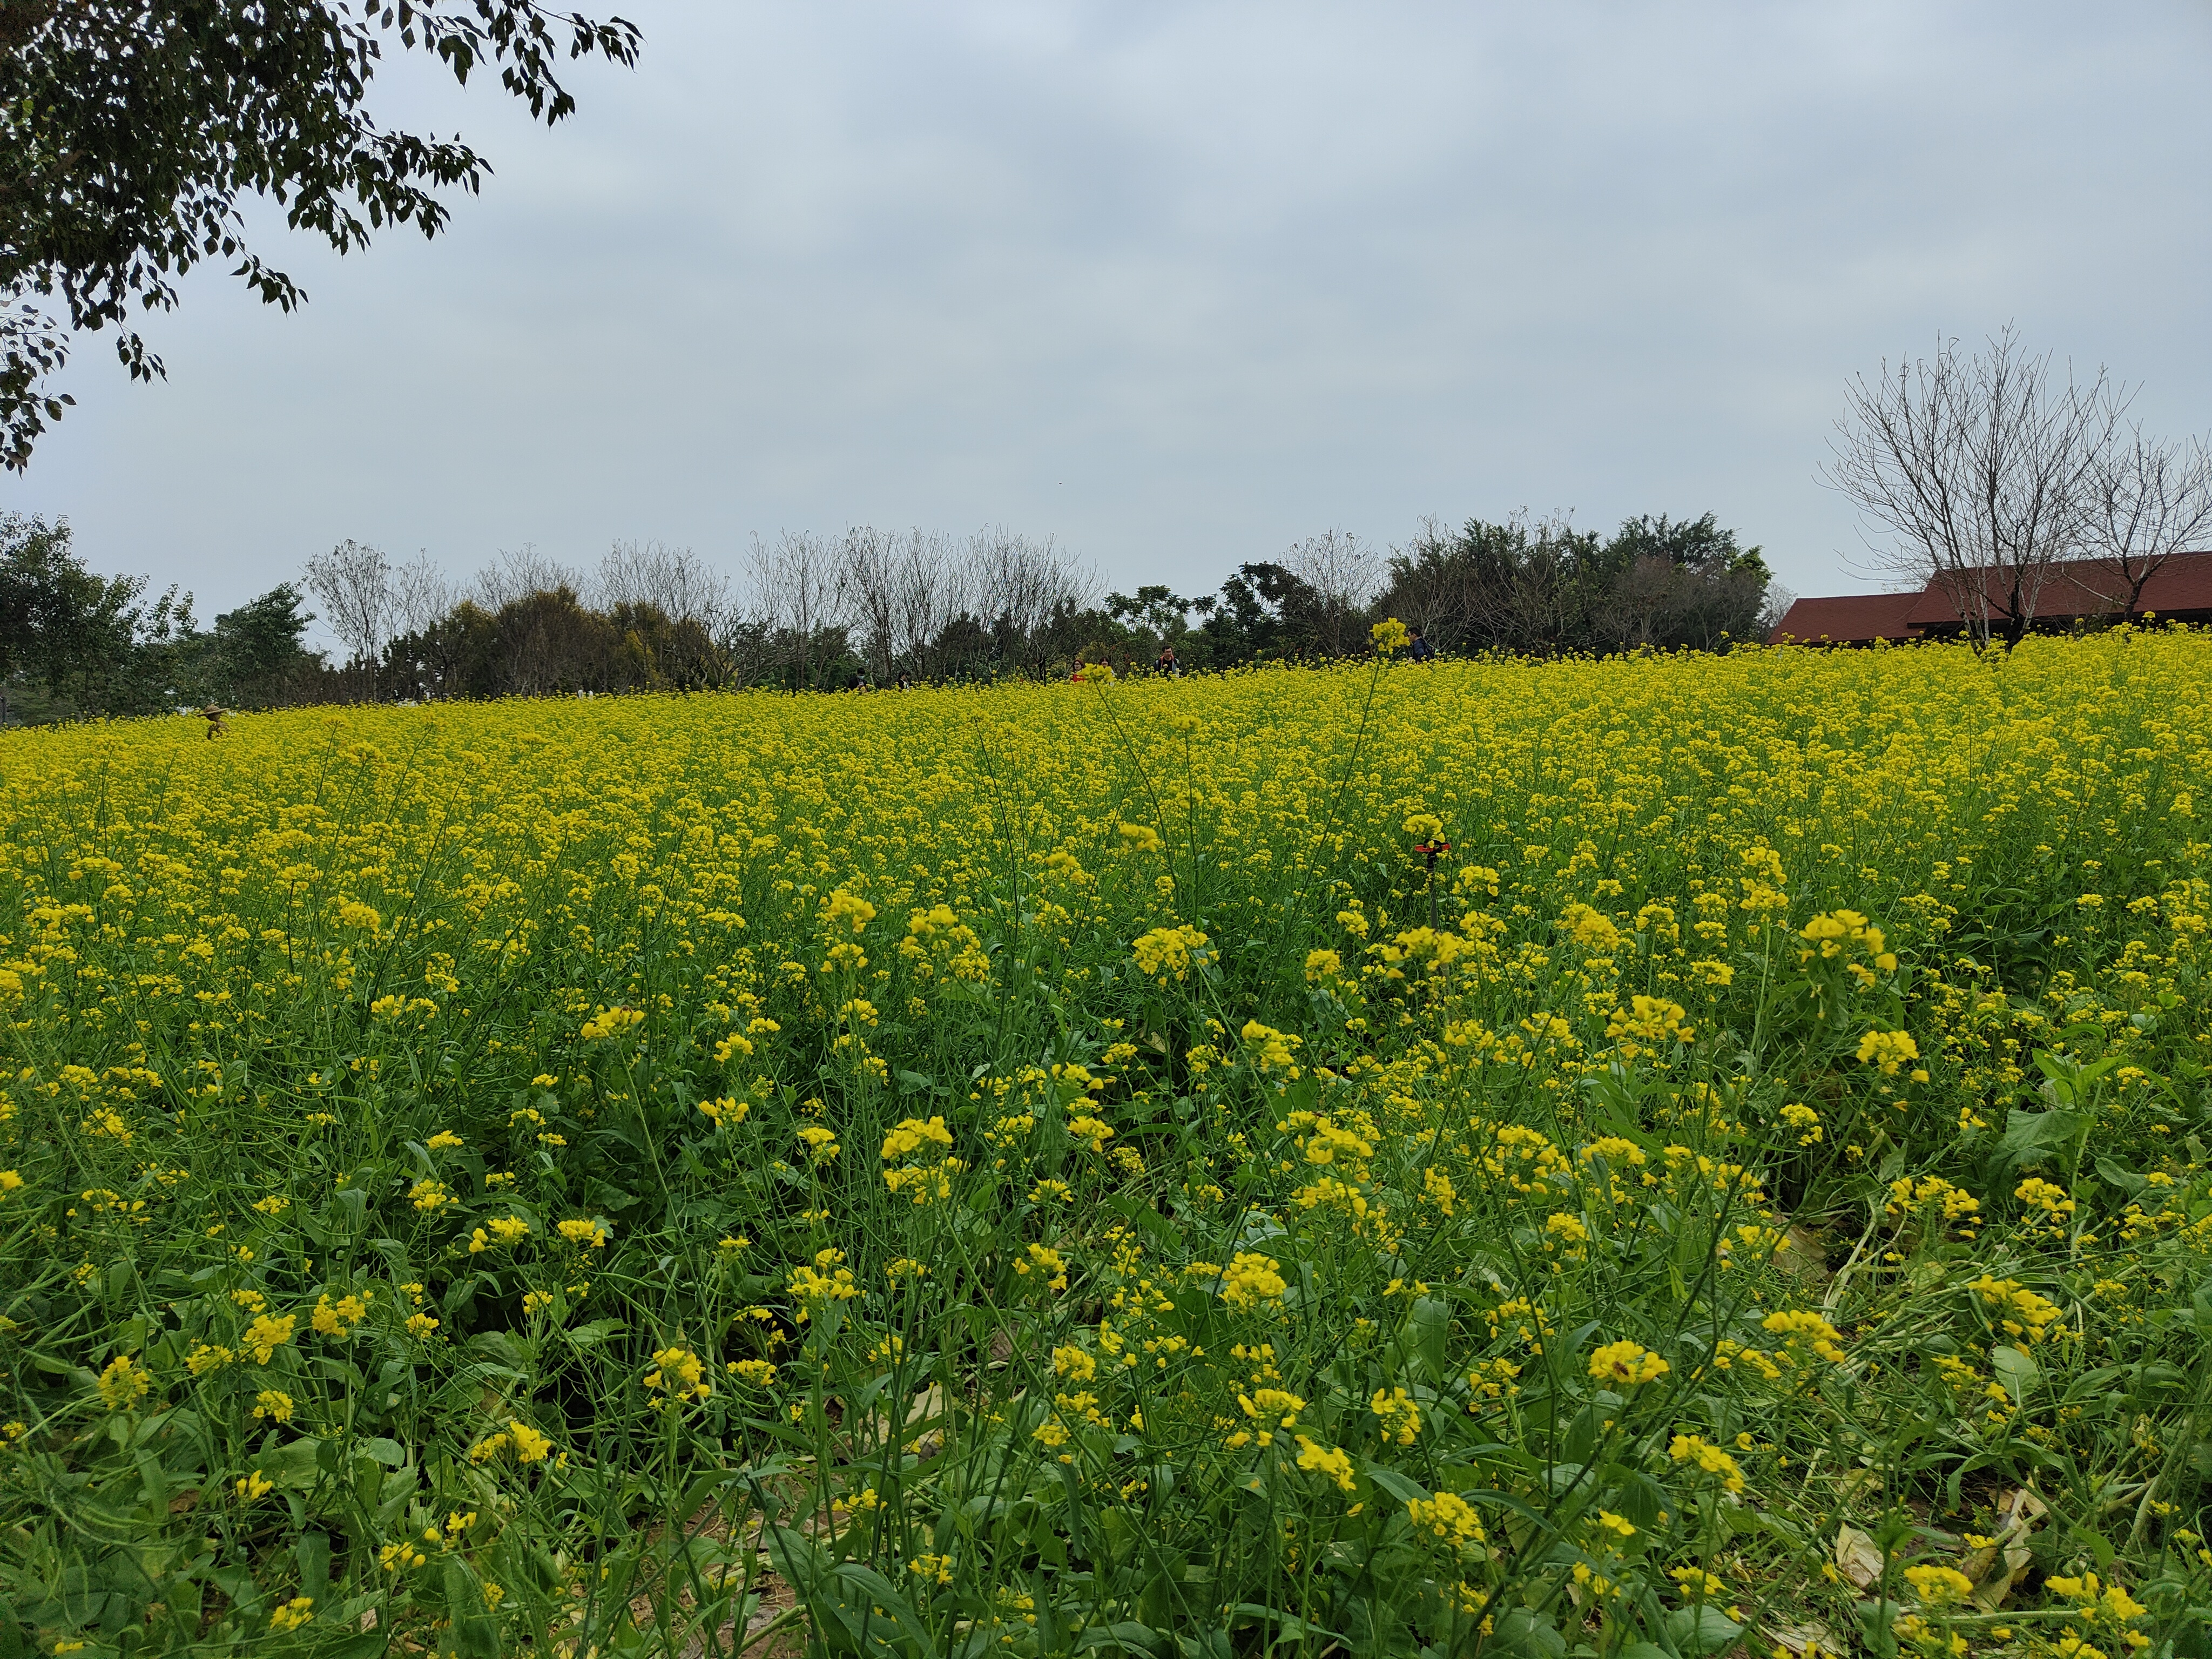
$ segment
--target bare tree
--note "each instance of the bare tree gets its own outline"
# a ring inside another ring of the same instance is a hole
[[[765,629],[781,643],[794,691],[811,689],[819,659],[829,646],[825,635],[843,624],[838,576],[838,550],[816,534],[786,531],[771,544],[754,537],[748,562],[750,583],[750,606]]]
[[[1315,627],[1319,647],[1328,656],[1341,657],[1364,647],[1366,612],[1382,586],[1384,569],[1381,551],[1341,529],[1334,529],[1307,538],[1288,550],[1280,562],[1313,592],[1316,601]]]
[[[309,556],[305,572],[307,586],[322,605],[322,614],[354,662],[374,665],[387,636],[393,612],[391,566],[381,550],[348,538],[326,553]]]
[[[1933,360],[1884,366],[1875,382],[1853,381],[1826,477],[1889,541],[1881,556],[1897,574],[1942,585],[1979,648],[2000,637],[2008,649],[2033,625],[2041,590],[2055,565],[2081,544],[2094,461],[2125,401],[2125,392],[2111,392],[2103,368],[2087,386],[2053,386],[2050,356],[2030,357],[2008,325],[1980,354],[1963,356],[1954,340],[1941,343]]]
[[[930,672],[930,651],[954,621],[970,609],[970,574],[945,535],[915,529],[901,540],[891,569],[890,642],[894,665],[905,666],[920,675]]]
[[[392,634],[401,636],[425,634],[454,609],[458,598],[454,586],[441,568],[422,553],[392,570],[390,585]]]
[[[2139,423],[2118,431],[2116,418],[2110,441],[2100,447],[2091,471],[2085,542],[2091,561],[2085,584],[2126,616],[2140,610],[2144,588],[2171,556],[2201,544],[2212,532],[2212,447],[2196,437],[2184,444],[2147,438]]]
[[[860,629],[861,651],[879,680],[890,678],[895,603],[896,538],[866,526],[849,528],[836,551],[834,579],[840,599],[840,611]]]
[[[1799,597],[1795,592],[1778,582],[1770,581],[1766,588],[1756,625],[1759,638],[1763,641],[1769,637],[1780,624]]]
[[[616,543],[602,558],[595,599],[606,609],[625,605],[653,607],[672,621],[696,623],[713,634],[722,629],[732,603],[730,580],[686,548],[672,548],[659,544]]]
[[[976,532],[968,539],[966,551],[978,610],[1028,669],[1041,661],[1052,623],[1059,617],[1080,609],[1094,598],[1097,586],[1096,574],[1079,565],[1048,536],[1039,542],[996,526]]]
[[[533,544],[526,544],[517,550],[500,550],[494,560],[479,571],[475,580],[475,598],[484,609],[495,614],[508,605],[540,592],[556,592],[564,588],[579,595],[585,586],[580,572],[538,551]]]

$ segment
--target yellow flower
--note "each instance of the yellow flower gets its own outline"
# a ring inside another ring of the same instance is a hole
[[[557,1230],[562,1237],[574,1245],[582,1248],[602,1248],[607,1243],[610,1235],[609,1224],[597,1218],[572,1218],[559,1222]]]
[[[1919,1052],[1913,1038],[1903,1031],[1885,1032],[1873,1030],[1863,1036],[1858,1046],[1856,1056],[1862,1062],[1873,1063],[1884,1075],[1894,1075],[1905,1061],[1918,1058]]]
[[[1933,1607],[1952,1606],[1963,1602],[1973,1590],[1972,1581],[1954,1568],[1936,1564],[1924,1564],[1905,1568],[1903,1576],[1922,1603]]]
[[[303,1595],[295,1597],[278,1607],[272,1614],[270,1623],[270,1634],[283,1634],[301,1628],[313,1619],[313,1598]]]
[[[353,1329],[366,1319],[368,1306],[374,1298],[374,1292],[349,1293],[334,1301],[326,1291],[319,1297],[310,1317],[311,1327],[318,1334],[341,1340],[349,1337]]]
[[[1139,970],[1155,981],[1183,981],[1193,965],[1206,961],[1207,936],[1185,922],[1172,928],[1156,928],[1139,937],[1133,943],[1133,954]]]
[[[1220,1296],[1233,1307],[1242,1310],[1254,1310],[1278,1303],[1287,1293],[1288,1283],[1280,1273],[1278,1261],[1258,1253],[1238,1252],[1221,1275]]]
[[[1334,1482],[1341,1492],[1351,1492],[1355,1489],[1353,1466],[1350,1456],[1340,1448],[1322,1446],[1303,1434],[1294,1437],[1300,1451],[1296,1464],[1302,1470],[1318,1474]]]
[[[1740,1494],[1746,1487],[1740,1468],[1731,1455],[1698,1436],[1679,1433],[1674,1436],[1668,1449],[1669,1455],[1677,1463],[1687,1463],[1703,1472],[1718,1477],[1725,1492]]]
[[[1726,1595],[1726,1583],[1715,1575],[1701,1568],[1692,1566],[1669,1570],[1669,1576],[1676,1581],[1685,1596],[1695,1600],[1713,1598]]]
[[[622,1007],[613,1007],[604,1010],[585,1023],[580,1030],[580,1037],[587,1042],[598,1042],[618,1036],[631,1030],[644,1021],[643,1011]]]
[[[910,1118],[902,1120],[886,1136],[881,1153],[882,1159],[887,1162],[920,1152],[933,1145],[949,1149],[955,1144],[941,1115],[925,1121]]]
[[[1590,1376],[1619,1387],[1634,1387],[1656,1380],[1669,1372],[1669,1363],[1634,1341],[1624,1339],[1604,1346],[1594,1351],[1588,1368]]]
[[[1819,1357],[1833,1364],[1843,1364],[1847,1357],[1841,1346],[1841,1334],[1822,1316],[1808,1310],[1783,1310],[1771,1314],[1762,1321],[1762,1328],[1771,1334],[1783,1336],[1786,1346],[1810,1347]]]
[[[152,1385],[149,1373],[127,1356],[119,1356],[110,1361],[97,1380],[98,1392],[108,1411],[131,1409],[147,1395]]]
[[[258,1393],[252,1415],[257,1419],[267,1418],[279,1423],[289,1423],[294,1414],[295,1406],[290,1395],[282,1391],[264,1389]]]
[[[1409,631],[1404,623],[1393,617],[1373,624],[1370,630],[1373,647],[1379,655],[1387,657],[1406,649],[1410,641]]]
[[[1370,1401],[1370,1408],[1380,1421],[1384,1438],[1406,1447],[1413,1444],[1423,1425],[1419,1407],[1402,1387],[1375,1391]]]
[[[668,1347],[657,1351],[653,1357],[653,1368],[643,1377],[647,1389],[664,1395],[664,1403],[674,1403],[686,1399],[706,1400],[713,1392],[712,1385],[705,1380],[703,1364],[695,1352],[678,1347]]]
[[[1437,1538],[1459,1543],[1482,1542],[1486,1536],[1476,1510],[1458,1495],[1446,1491],[1429,1499],[1408,1500],[1409,1518],[1417,1530],[1431,1533]]]
[[[291,1342],[297,1322],[296,1316],[289,1315],[277,1316],[261,1315],[252,1321],[243,1338],[244,1345],[252,1352],[256,1364],[265,1364],[270,1363],[276,1349]]]
[[[1149,853],[1161,851],[1164,844],[1161,836],[1154,828],[1149,825],[1122,822],[1118,826],[1118,834],[1138,853]]]

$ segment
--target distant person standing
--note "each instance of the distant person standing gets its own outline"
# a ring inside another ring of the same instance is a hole
[[[1435,648],[1425,638],[1423,628],[1416,626],[1410,629],[1410,640],[1407,648],[1407,659],[1415,662],[1427,662],[1432,660],[1437,653]]]
[[[1163,646],[1156,662],[1155,668],[1157,675],[1168,678],[1180,678],[1182,672],[1174,647],[1170,643]]]
[[[910,672],[902,668],[896,678],[896,689],[902,691],[913,689],[914,682]]]

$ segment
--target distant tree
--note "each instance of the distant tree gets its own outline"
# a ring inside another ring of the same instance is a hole
[[[320,659],[305,647],[306,632],[314,615],[301,609],[303,597],[296,587],[287,582],[216,617],[208,641],[208,654],[211,660],[207,678],[216,701],[231,705],[266,705],[283,701],[287,684],[304,669],[317,665]]]
[[[1696,520],[1679,521],[1646,515],[1626,520],[1598,555],[1606,585],[1594,617],[1602,644],[1620,647],[1640,646],[1709,649],[1756,636],[1770,574],[1759,547],[1744,548],[1710,511]]]
[[[1222,585],[1218,599],[1200,632],[1206,643],[1209,660],[1219,665],[1307,655],[1318,649],[1318,621],[1323,605],[1312,588],[1293,572],[1272,562],[1243,563]]]
[[[140,603],[148,584],[143,576],[101,577],[89,571],[71,549],[69,524],[11,514],[0,515],[0,718],[5,715],[9,684],[33,682],[61,702],[57,713],[118,714],[151,712],[164,694],[155,680],[168,663],[142,650],[144,647],[166,647],[191,629],[190,597],[171,588],[150,606]]]
[[[434,236],[448,221],[439,188],[477,191],[491,167],[467,144],[388,129],[371,116],[368,91],[388,44],[432,52],[463,82],[479,64],[497,64],[504,88],[550,124],[575,106],[555,73],[562,53],[634,64],[641,40],[633,24],[560,15],[538,0],[401,0],[355,9],[345,0],[276,0],[251,4],[198,0],[7,0],[0,5],[0,462],[21,471],[40,434],[70,400],[45,388],[68,354],[68,331],[118,328],[118,354],[134,379],[152,379],[165,371],[129,319],[139,310],[175,308],[183,276],[205,258],[222,258],[265,301],[289,310],[306,298],[298,283],[246,246],[245,199],[273,197],[292,228],[317,234],[342,254],[364,245],[386,223],[410,223]],[[59,296],[61,317],[38,301]]]
[[[952,623],[969,610],[974,575],[948,536],[916,528],[900,538],[890,565],[889,668],[925,676],[944,672],[944,664],[936,646]]]
[[[1598,536],[1575,530],[1564,515],[1533,520],[1524,511],[1497,523],[1472,518],[1455,533],[1446,533],[1430,520],[1409,548],[1395,551],[1389,562],[1390,581],[1374,608],[1422,627],[1440,650],[1496,650],[1538,654],[1589,648],[1595,642],[1595,616],[1613,574]]]
[[[495,613],[535,593],[557,592],[565,587],[580,595],[587,586],[581,572],[538,551],[533,544],[525,544],[518,549],[503,549],[476,574],[471,597],[483,610]]]
[[[503,689],[498,668],[495,615],[471,599],[462,599],[444,615],[428,621],[387,644],[380,676],[380,696],[412,702],[494,696]]]
[[[326,553],[312,556],[306,563],[306,586],[322,605],[324,617],[348,653],[349,665],[373,667],[380,659],[391,633],[395,613],[390,562],[381,550],[348,538]]]
[[[2088,583],[2126,617],[2141,611],[2144,588],[2174,554],[2202,547],[2212,531],[2212,447],[2195,437],[2184,445],[2147,437],[2139,423],[2120,429],[2116,422],[2089,471],[2084,546],[2093,564]]]
[[[417,556],[394,568],[390,575],[391,629],[399,636],[419,634],[452,611],[459,598],[453,583],[427,553],[418,553]]]
[[[1104,615],[1127,634],[1126,645],[1133,657],[1155,659],[1163,647],[1172,645],[1183,654],[1191,632],[1190,613],[1201,602],[1176,595],[1165,585],[1140,585],[1133,597],[1109,592],[1104,603]],[[1186,668],[1199,666],[1197,663],[1185,663]],[[1210,612],[1213,606],[1209,601],[1205,607]]]
[[[565,587],[530,594],[501,608],[494,619],[495,653],[499,672],[497,694],[530,696],[619,689],[622,635],[609,618],[586,607],[573,589]]]
[[[1310,647],[1327,658],[1339,658],[1367,650],[1368,610],[1382,586],[1384,569],[1379,551],[1358,537],[1336,528],[1299,542],[1285,552],[1279,563],[1303,586],[1299,621],[1310,636]]]
[[[1097,588],[1096,576],[1048,535],[1041,540],[1011,532],[1002,526],[980,531],[969,538],[963,553],[969,565],[970,590],[981,617],[992,633],[994,661],[1020,673],[1036,674],[1083,645],[1085,630],[1077,621],[1091,606]]]
[[[1933,358],[1884,367],[1874,382],[1859,378],[1849,386],[1827,477],[1880,537],[1876,554],[1899,576],[1938,584],[1952,600],[1977,647],[2014,644],[2033,626],[2043,587],[2056,564],[2078,549],[2085,528],[2094,471],[2126,403],[2101,367],[2087,384],[2054,382],[2050,356],[2030,356],[2009,325],[1974,355],[1961,354],[1955,341],[1941,342]]]
[[[838,549],[812,533],[784,532],[773,544],[755,538],[750,550],[751,608],[781,649],[784,682],[793,692],[815,689],[819,670],[843,653],[847,617],[843,610],[850,591],[839,579]]]
[[[695,623],[711,635],[722,625],[732,604],[729,579],[685,547],[618,541],[602,559],[595,592],[596,603],[610,611],[624,605],[653,607],[673,622]]]
[[[1412,626],[1420,626],[1433,647],[1444,652],[1467,649],[1482,599],[1474,568],[1458,537],[1432,516],[1424,519],[1407,546],[1390,550],[1383,586],[1373,609]]]

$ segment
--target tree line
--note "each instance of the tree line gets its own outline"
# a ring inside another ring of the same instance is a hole
[[[471,579],[457,580],[425,556],[394,564],[379,548],[349,540],[308,559],[301,575],[200,626],[190,592],[90,571],[72,549],[67,521],[0,515],[0,717],[16,720],[151,714],[182,708],[764,687],[798,690],[1066,676],[1077,663],[1106,662],[1122,673],[1158,668],[1171,648],[1178,672],[1363,655],[1373,622],[1391,616],[1422,630],[1437,652],[1547,654],[1653,647],[1717,649],[1759,632],[1777,596],[1762,557],[1707,514],[1690,521],[1639,516],[1609,537],[1576,529],[1563,517],[1424,524],[1404,547],[1382,548],[1340,531],[1306,538],[1273,561],[1242,563],[1214,593],[1183,598],[1164,585],[1103,593],[1094,572],[1054,541],[992,527],[965,537],[858,527],[836,538],[795,532],[754,543],[734,574],[680,547],[619,543],[588,573],[526,548],[503,551]],[[319,619],[339,644],[336,653],[310,648],[309,626]]]

